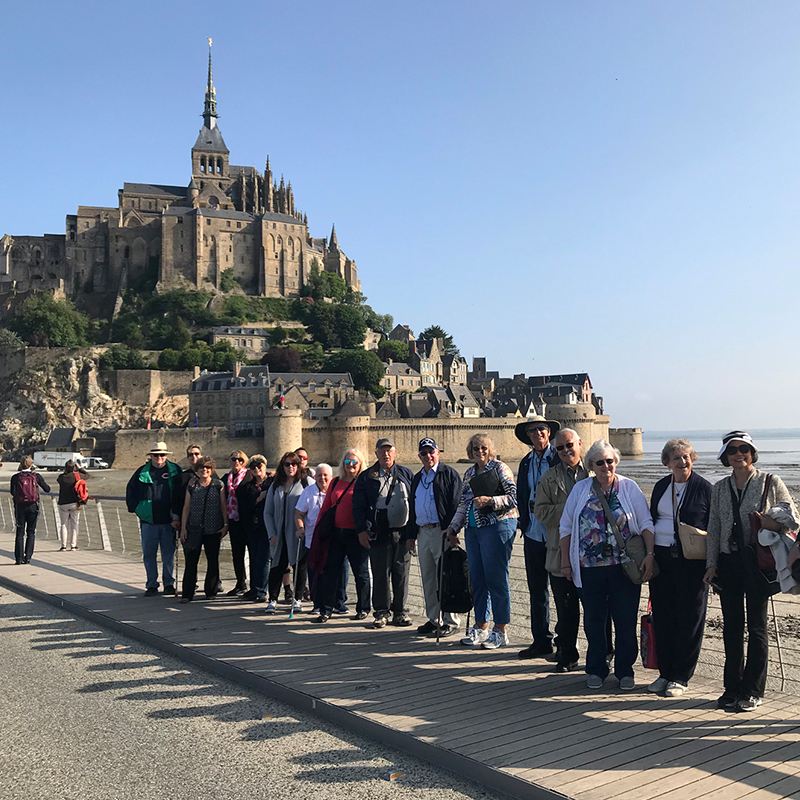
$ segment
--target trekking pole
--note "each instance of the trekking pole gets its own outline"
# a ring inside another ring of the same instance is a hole
[[[782,651],[780,635],[778,625],[778,621],[775,609],[773,596],[769,596],[775,630],[777,648],[781,677],[781,691],[784,692],[785,682],[785,673],[782,655]]]

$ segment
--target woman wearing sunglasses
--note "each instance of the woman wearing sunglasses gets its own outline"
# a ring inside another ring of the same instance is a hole
[[[519,515],[517,504],[517,489],[512,470],[497,458],[497,450],[491,438],[485,433],[476,433],[469,439],[466,450],[468,457],[475,462],[465,473],[459,506],[446,531],[451,548],[459,545],[458,532],[465,526],[465,546],[473,592],[475,622],[460,641],[463,646],[495,649],[509,645],[507,630],[511,612],[509,578],[509,566]],[[489,631],[489,612],[493,617],[493,631]]]
[[[605,441],[601,440],[592,445],[586,455],[586,467],[595,471],[596,478],[589,477],[576,483],[568,498],[560,522],[562,573],[578,587],[584,612],[584,629],[588,644],[586,666],[588,689],[600,689],[609,672],[607,659],[606,622],[609,615],[613,621],[615,636],[614,672],[622,691],[632,691],[635,687],[633,667],[638,654],[637,629],[640,586],[632,582],[623,571],[623,558],[614,529],[607,519],[602,499],[607,503],[623,542],[635,535],[642,535],[646,548],[646,555],[641,565],[645,582],[652,576],[654,560],[654,528],[646,498],[635,482],[615,473],[621,452]]]
[[[370,610],[370,593],[369,550],[360,544],[353,519],[353,493],[354,483],[364,466],[364,457],[358,449],[352,448],[345,452],[339,464],[337,477],[329,484],[324,501],[318,516],[318,521],[322,519],[328,510],[335,506],[335,529],[329,541],[324,571],[315,577],[320,584],[316,591],[320,614],[312,622],[323,624],[328,621],[337,603],[337,597],[342,591],[342,576],[345,559],[350,563],[355,579],[357,599],[355,620],[366,620]]]
[[[219,563],[220,543],[228,531],[228,524],[223,483],[214,473],[215,464],[212,458],[200,456],[192,467],[196,478],[188,482],[182,514],[180,540],[184,549],[185,563],[180,604],[192,602],[196,587],[198,566],[201,550],[205,550],[207,565],[204,587],[206,599],[216,597],[219,583]]]
[[[719,586],[723,620],[723,635],[725,654],[724,679],[724,693],[718,700],[718,708],[740,711],[753,711],[761,704],[765,689],[768,661],[767,608],[769,593],[766,582],[747,568],[745,547],[749,543],[751,530],[750,517],[757,521],[759,528],[783,532],[798,528],[786,528],[764,513],[778,503],[785,503],[795,521],[798,517],[792,500],[781,478],[772,475],[765,497],[768,474],[753,467],[758,459],[758,452],[750,435],[743,431],[734,431],[724,436],[718,458],[724,466],[732,468],[732,474],[713,485],[707,541],[705,584]],[[744,648],[745,610],[747,619],[748,641],[746,660]]]
[[[238,509],[237,489],[241,483],[251,481],[252,477],[247,469],[248,457],[242,450],[234,450],[230,455],[230,463],[231,467],[224,480],[226,503],[233,563],[236,580],[234,588],[227,592],[227,596],[234,596],[247,592],[247,579],[244,560],[245,551],[247,546],[247,534]]]

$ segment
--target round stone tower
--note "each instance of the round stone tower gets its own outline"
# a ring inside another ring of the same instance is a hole
[[[576,430],[582,441],[582,451],[584,455],[593,442],[601,438],[603,434],[595,429],[596,411],[592,403],[580,403],[576,404],[547,404],[545,416],[559,422],[562,428],[571,428]]]
[[[264,411],[264,454],[268,461],[268,465],[273,468],[277,465],[284,453],[294,450],[303,445],[302,436],[302,420],[303,412],[299,409],[269,409]]]

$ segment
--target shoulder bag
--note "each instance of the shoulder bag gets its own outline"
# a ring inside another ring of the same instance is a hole
[[[707,553],[707,532],[696,527],[680,521],[674,478],[671,483],[673,503],[673,518],[674,524],[684,557],[689,560],[705,560]]]
[[[622,554],[622,565],[624,573],[635,584],[640,585],[644,582],[641,564],[647,554],[644,540],[642,534],[632,534],[626,542],[621,535],[614,516],[610,509],[608,502],[596,477],[593,481],[593,488],[599,499],[602,506],[608,523],[614,532],[618,547]],[[657,563],[654,558],[651,579],[656,577],[660,571]]]
[[[399,530],[406,526],[408,522],[410,513],[408,489],[402,481],[397,480],[396,470],[390,487],[386,505],[386,509],[387,521],[389,530],[394,531]]]

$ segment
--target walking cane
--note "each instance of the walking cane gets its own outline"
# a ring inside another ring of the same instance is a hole
[[[773,596],[769,597],[775,631],[779,663],[781,675],[781,691],[784,691],[785,683],[785,674],[782,653],[781,642],[778,624],[778,621],[775,609]]]

